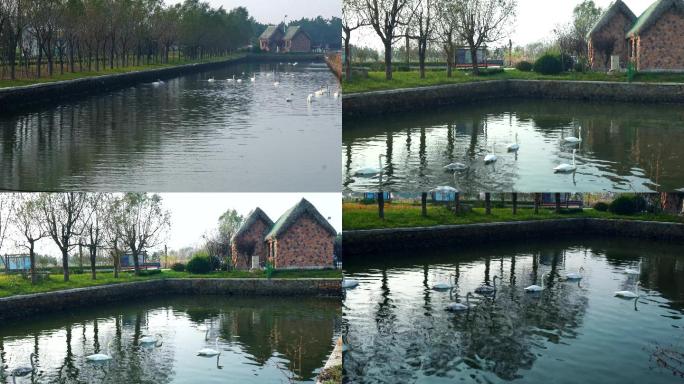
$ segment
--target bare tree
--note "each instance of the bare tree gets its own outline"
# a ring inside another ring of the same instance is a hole
[[[17,244],[29,250],[31,281],[34,285],[37,281],[35,251],[35,243],[39,240],[47,236],[43,228],[40,224],[42,219],[41,217],[39,197],[33,194],[22,194],[19,199],[19,203],[15,215],[15,226],[25,240]]]
[[[419,67],[420,79],[425,78],[425,65],[426,53],[428,44],[433,38],[435,26],[434,17],[436,10],[436,0],[417,0],[416,6],[413,12],[410,24],[411,28],[407,31],[407,37],[416,40],[418,45]],[[408,45],[407,47],[407,56],[408,54]]]
[[[6,236],[10,221],[13,215],[16,202],[16,195],[11,193],[4,193],[0,195],[0,250],[2,249],[3,243]],[[8,269],[7,265],[4,266]]]
[[[66,193],[41,193],[40,198],[39,205],[42,217],[43,230],[55,243],[60,250],[62,255],[62,264],[64,277],[64,281],[69,281],[69,253],[78,243],[78,238],[83,232],[81,217],[83,215],[86,204],[86,194],[79,192],[70,192]]]
[[[88,248],[90,261],[92,279],[96,280],[96,262],[98,249],[102,248],[105,238],[105,225],[107,224],[109,211],[107,204],[110,201],[109,194],[103,193],[95,193],[87,195],[86,208],[86,213],[83,217],[83,234],[86,242],[84,245]]]
[[[360,0],[346,0],[342,2],[342,25],[345,54],[345,73],[347,81],[351,80],[352,73],[351,66],[351,33],[356,30],[364,26],[368,25],[368,23],[361,11],[361,5]]]
[[[452,77],[452,69],[454,65],[456,44],[455,40],[457,33],[456,29],[457,23],[455,16],[457,14],[458,0],[439,0],[436,7],[437,11],[436,19],[436,34],[446,57],[447,67],[447,77]]]
[[[364,5],[362,9],[364,17],[372,27],[380,38],[383,44],[385,52],[386,80],[392,80],[392,46],[397,39],[401,37],[397,32],[399,27],[406,26],[411,13],[410,4],[412,0],[364,0]]]
[[[459,5],[456,9],[457,30],[460,37],[468,46],[472,62],[472,68],[474,75],[479,73],[477,53],[480,48],[484,45],[499,41],[507,35],[507,26],[515,18],[517,7],[517,0],[459,0]]]
[[[107,212],[104,217],[105,221],[103,237],[105,246],[109,249],[112,259],[114,267],[114,277],[119,278],[120,262],[125,246],[122,235],[119,232],[123,225],[122,221],[125,219],[124,203],[123,199],[109,194],[105,196],[105,207]]]

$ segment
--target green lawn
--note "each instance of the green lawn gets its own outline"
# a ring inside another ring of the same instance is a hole
[[[470,213],[456,215],[442,206],[428,205],[428,217],[422,217],[420,205],[400,204],[385,204],[385,221],[379,219],[377,205],[368,205],[356,203],[344,203],[343,208],[343,230],[387,228],[418,227],[425,227],[443,225],[468,224],[535,220],[588,217],[673,222],[684,223],[684,218],[669,215],[642,214],[630,216],[623,216],[587,209],[580,212],[572,211],[565,213],[558,214],[552,209],[540,209],[540,214],[535,214],[533,208],[519,208],[517,214],[513,216],[511,208],[492,208],[492,215],[486,215],[483,208],[476,208]]]
[[[97,280],[92,280],[89,273],[77,274],[71,274],[69,282],[64,282],[61,274],[51,274],[48,280],[42,281],[32,286],[30,280],[25,279],[20,275],[12,275],[0,274],[0,297],[6,297],[15,295],[55,291],[76,288],[88,287],[107,284],[113,284],[138,281],[154,280],[168,278],[266,278],[264,271],[253,272],[241,271],[217,272],[204,275],[196,275],[185,272],[177,272],[169,270],[164,270],[160,273],[147,276],[136,276],[131,273],[121,273],[119,278],[115,279],[112,272],[97,273]],[[273,272],[272,278],[283,278],[287,279],[302,278],[342,278],[342,272],[338,270],[283,270]]]
[[[109,69],[109,67],[103,68],[99,71],[83,72],[74,73],[66,72],[63,74],[59,74],[59,65],[55,66],[53,77],[49,77],[45,76],[39,79],[0,80],[0,88],[23,86],[35,84],[78,79],[83,78],[97,76],[126,73],[130,72],[156,69],[198,63],[215,62],[238,58],[244,56],[244,54],[234,54],[225,56],[212,58],[204,60],[200,60],[174,59],[170,64],[154,64],[139,66],[132,66]]]
[[[393,73],[393,80],[387,82],[384,72],[368,72],[368,78],[355,77],[350,81],[343,81],[343,92],[347,94],[381,90],[399,89],[458,83],[493,80],[514,79],[547,80],[603,81],[610,81],[627,82],[627,75],[623,73],[612,75],[596,72],[579,73],[571,72],[559,75],[543,75],[532,72],[524,72],[513,69],[500,73],[477,76],[473,76],[466,71],[455,70],[451,78],[447,77],[446,70],[434,70],[426,71],[426,78],[421,80],[417,71]],[[635,75],[634,81],[641,82],[684,82],[684,73],[640,73]]]

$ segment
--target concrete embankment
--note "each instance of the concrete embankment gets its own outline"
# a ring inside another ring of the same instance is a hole
[[[0,114],[10,113],[45,103],[54,103],[87,95],[105,92],[132,86],[136,84],[153,82],[159,79],[164,80],[189,74],[202,72],[231,65],[246,63],[259,63],[293,61],[324,61],[323,55],[313,54],[290,54],[284,55],[262,54],[252,54],[232,59],[213,62],[191,64],[117,74],[88,77],[79,79],[36,84],[27,86],[0,88]]]
[[[574,237],[592,237],[637,238],[653,240],[684,243],[684,224],[674,223],[584,218],[567,219],[458,225],[411,228],[361,230],[343,231],[343,246],[345,258],[381,252],[447,247],[463,245],[472,246],[503,241],[525,241],[539,239]]]
[[[559,99],[593,101],[606,101],[652,103],[684,103],[684,83],[635,83],[588,81],[536,80],[490,80],[484,81],[405,89],[356,93],[343,96],[343,113],[345,118],[352,118],[395,113],[405,111],[419,111],[427,108],[451,105],[464,105],[475,102],[508,98]]]
[[[0,320],[14,318],[21,318],[33,315],[112,302],[137,299],[154,296],[182,294],[213,295],[292,296],[306,296],[337,297],[341,296],[341,279],[225,279],[211,278],[199,279],[164,279],[106,285],[0,298]]]

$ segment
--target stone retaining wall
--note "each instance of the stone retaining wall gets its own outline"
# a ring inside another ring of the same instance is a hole
[[[386,252],[435,247],[446,247],[458,245],[474,245],[497,241],[523,241],[538,238],[557,238],[573,236],[594,236],[633,237],[664,241],[676,241],[684,243],[684,224],[585,218],[494,223],[463,225],[456,225],[416,228],[384,229],[343,231],[343,246],[345,259],[366,255],[376,252]]]
[[[112,302],[127,300],[135,300],[146,297],[173,294],[230,295],[291,296],[316,296],[337,297],[341,295],[341,279],[221,279],[215,278],[197,279],[164,279],[106,285],[0,298],[0,320],[14,318],[20,318],[37,314]]]
[[[564,99],[594,101],[609,101],[655,103],[684,103],[684,84],[674,83],[640,83],[585,81],[542,80],[492,80],[485,81],[395,90],[357,93],[343,96],[343,114],[345,118],[350,118],[410,111],[424,110],[430,107],[465,104],[487,100],[506,98],[553,99]]]

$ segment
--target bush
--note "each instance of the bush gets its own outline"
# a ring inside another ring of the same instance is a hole
[[[545,54],[538,59],[535,63],[533,68],[535,72],[547,75],[554,75],[562,73],[562,65],[559,57],[551,54]]]
[[[188,272],[195,274],[206,274],[211,272],[211,262],[208,256],[202,255],[196,255],[187,263],[187,267]]]
[[[609,204],[604,202],[598,202],[594,204],[593,209],[597,211],[604,212],[608,211],[609,207]]]
[[[637,196],[624,195],[617,198],[610,203],[609,210],[612,213],[622,215],[632,215],[638,212],[642,209],[643,205],[643,199]]]
[[[171,268],[172,270],[178,272],[184,272],[186,268],[185,264],[177,262],[171,266]]]
[[[150,276],[154,275],[161,274],[161,270],[159,269],[153,269],[151,270],[142,270],[139,272],[139,276]]]
[[[532,71],[533,67],[533,64],[527,61],[519,61],[515,66],[516,69],[523,72],[528,72]]]
[[[504,69],[502,68],[483,68],[485,69],[480,69],[479,72],[478,76],[487,76],[492,75],[499,74],[504,72]]]

